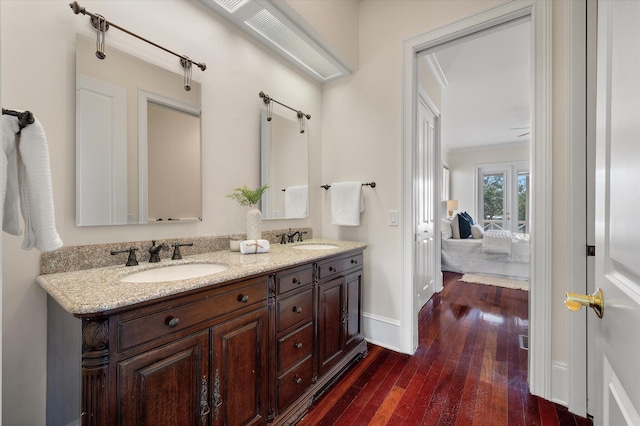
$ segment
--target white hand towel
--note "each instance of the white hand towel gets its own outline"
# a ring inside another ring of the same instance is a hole
[[[240,252],[243,254],[248,254],[265,253],[270,251],[270,244],[268,240],[261,239],[257,240],[245,240],[240,243]]]
[[[339,226],[360,226],[360,213],[364,212],[364,199],[361,182],[341,182],[331,184],[331,224]]]
[[[21,235],[19,219],[19,204],[18,175],[17,166],[18,152],[16,144],[16,133],[20,130],[17,117],[6,115],[2,115],[2,135],[3,155],[2,160],[3,166],[3,192],[2,194],[4,202],[3,211],[3,231],[13,235]]]
[[[294,186],[286,188],[285,193],[285,203],[284,201],[285,218],[289,219],[294,218],[306,218],[308,215],[308,185],[302,185],[300,186]]]
[[[35,122],[22,129],[21,134],[17,136],[18,144],[18,184],[20,196],[20,203],[25,223],[25,236],[22,246],[25,251],[34,247],[43,252],[55,250],[63,245],[55,226],[54,204],[47,142],[44,129],[36,118]]]

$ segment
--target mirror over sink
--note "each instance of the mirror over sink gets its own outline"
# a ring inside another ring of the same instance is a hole
[[[282,115],[273,112],[270,122],[267,118],[267,112],[262,110],[261,119],[261,185],[271,185],[262,196],[261,207],[263,219],[300,219],[308,217],[308,142],[307,133],[301,133],[299,121],[294,113],[286,112]]]
[[[78,35],[76,39],[76,225],[83,226],[170,223],[202,220],[201,163],[201,84],[192,80],[190,92],[183,89],[183,76],[169,71],[113,48],[109,48],[105,60],[96,59],[95,41]]]

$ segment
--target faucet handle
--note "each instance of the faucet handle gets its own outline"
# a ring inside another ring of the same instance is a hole
[[[276,237],[280,237],[280,244],[286,244],[286,240],[287,234],[285,233],[281,234],[276,234]]]
[[[182,256],[180,251],[180,247],[185,246],[193,246],[193,242],[189,243],[180,243],[176,242],[173,244],[174,250],[172,257],[172,260],[177,260],[182,259]]]
[[[307,234],[309,232],[305,231],[298,231],[299,233],[297,240],[297,242],[302,242],[303,240],[303,234]]]
[[[139,249],[132,247],[128,249],[118,250],[113,250],[109,253],[112,255],[128,252],[129,256],[127,262],[124,266],[134,266],[138,265],[138,263],[135,252]]]

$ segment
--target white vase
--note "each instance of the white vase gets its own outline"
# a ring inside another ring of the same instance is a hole
[[[254,240],[261,239],[262,234],[261,231],[262,215],[260,209],[253,207],[247,212],[246,219],[247,235],[247,239]]]

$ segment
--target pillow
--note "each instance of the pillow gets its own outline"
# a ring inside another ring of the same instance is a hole
[[[451,221],[452,238],[455,239],[460,239],[459,220],[458,216],[456,213]]]
[[[471,216],[465,211],[466,212],[460,213],[469,221],[470,225],[474,225],[474,222]]]
[[[475,224],[471,226],[471,232],[473,239],[482,239],[484,231],[481,225],[477,224]]]
[[[440,228],[442,236],[442,239],[449,239],[453,237],[451,222],[449,219],[441,219],[441,224]]]
[[[456,216],[458,216],[460,239],[466,239],[471,237],[471,224],[469,220],[465,214],[461,213],[460,213]]]

